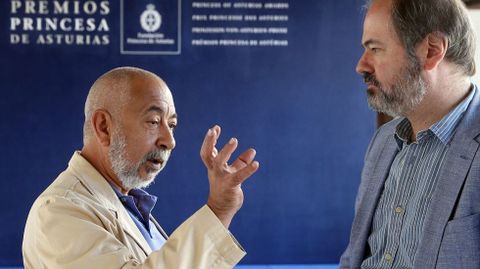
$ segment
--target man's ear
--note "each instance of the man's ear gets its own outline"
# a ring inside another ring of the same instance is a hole
[[[97,140],[101,145],[106,147],[110,145],[111,137],[113,128],[113,124],[111,116],[109,112],[105,110],[101,109],[99,109],[94,112],[92,116],[92,121],[93,129],[95,136]]]
[[[444,34],[438,33],[430,33],[421,43],[418,48],[420,55],[419,55],[423,62],[423,69],[429,71],[434,69],[443,61],[449,46],[448,38]]]

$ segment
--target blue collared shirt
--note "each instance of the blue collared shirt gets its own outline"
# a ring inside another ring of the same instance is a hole
[[[450,112],[439,121],[427,129],[416,134],[416,142],[408,143],[413,132],[410,122],[405,118],[397,125],[395,136],[399,151],[393,161],[373,218],[371,230],[368,238],[369,256],[362,262],[361,269],[385,268],[413,268],[414,260],[418,245],[423,233],[423,226],[427,211],[432,201],[432,197],[445,156],[449,148],[449,144],[462,117],[477,90],[475,86],[468,96]]]
[[[145,191],[141,189],[133,189],[129,191],[128,195],[124,195],[112,186],[113,189],[124,206],[139,230],[153,251],[160,249],[166,241],[165,237],[160,232],[151,219],[151,212],[157,201],[157,197],[149,194]]]

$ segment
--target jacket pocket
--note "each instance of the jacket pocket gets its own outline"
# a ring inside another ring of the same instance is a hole
[[[464,269],[480,269],[480,214],[476,214],[452,220],[447,223],[440,248],[436,268],[441,269],[453,268]]]

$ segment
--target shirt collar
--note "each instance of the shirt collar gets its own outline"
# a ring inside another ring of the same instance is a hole
[[[131,211],[130,212],[140,216],[142,218],[142,222],[149,228],[149,223],[150,215],[157,201],[157,197],[149,194],[149,193],[142,189],[131,189],[128,193],[128,195],[125,195],[119,191],[109,182],[117,196],[127,210]]]
[[[431,135],[436,136],[444,145],[448,144],[453,136],[454,132],[464,113],[467,109],[476,92],[477,88],[475,84],[473,84],[473,88],[467,97],[451,111],[439,121],[431,126],[429,129],[422,131],[417,134],[417,141],[420,141]],[[395,137],[400,150],[402,148],[404,143],[408,141],[413,131],[410,122],[406,117],[397,125]]]

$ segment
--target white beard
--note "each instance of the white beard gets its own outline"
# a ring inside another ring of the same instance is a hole
[[[423,99],[426,93],[427,85],[419,73],[419,68],[415,64],[412,66],[406,67],[396,79],[395,83],[388,89],[386,89],[373,77],[374,84],[378,87],[379,92],[374,95],[368,95],[368,105],[375,111],[384,113],[394,117],[400,116],[404,117],[418,105]]]
[[[136,188],[146,188],[152,183],[158,174],[165,166],[171,152],[167,150],[156,150],[145,155],[143,159],[136,163],[131,163],[127,158],[126,145],[127,147],[126,138],[117,128],[112,135],[112,143],[109,149],[108,155],[113,171],[123,185],[122,187],[128,190]],[[148,171],[147,178],[142,178],[139,174],[140,167],[146,163],[148,159],[153,156],[151,155],[159,157],[164,161],[161,169],[149,172]]]

